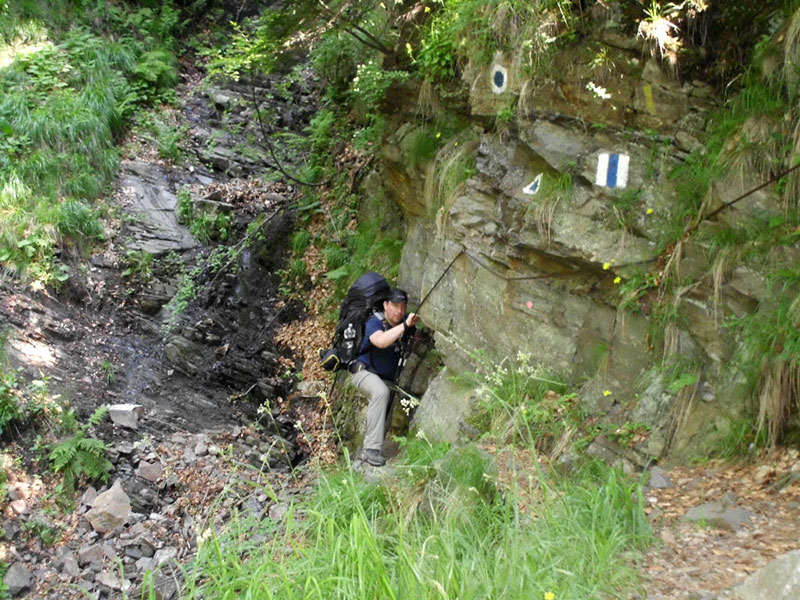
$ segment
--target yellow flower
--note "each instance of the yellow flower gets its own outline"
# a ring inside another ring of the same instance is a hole
[[[614,284],[618,284],[621,283],[621,277],[619,276],[617,276],[613,281]]]
[[[607,389],[603,391],[603,395],[607,397],[607,396],[611,395],[611,391]]]
[[[435,137],[438,139],[441,137],[441,132],[437,132]]]
[[[424,10],[425,13],[430,13],[431,11],[430,7],[428,6],[426,6]]]
[[[555,600],[555,594],[552,592],[546,592],[544,595],[544,600]]]
[[[650,215],[655,211],[651,208],[647,208],[646,213],[648,215]]]
[[[457,147],[458,146],[458,142],[455,142],[454,145],[454,147]]]
[[[603,270],[608,270],[610,267],[610,263],[608,262],[604,262],[602,266]]]

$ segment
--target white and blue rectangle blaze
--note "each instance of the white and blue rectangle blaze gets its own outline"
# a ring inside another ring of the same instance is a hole
[[[625,188],[627,185],[630,156],[625,154],[609,153],[601,153],[598,157],[598,162],[596,176],[596,185],[603,186],[610,188]]]

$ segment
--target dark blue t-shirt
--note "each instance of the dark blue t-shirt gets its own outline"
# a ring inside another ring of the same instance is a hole
[[[383,379],[393,380],[401,355],[400,339],[387,348],[382,349],[376,347],[370,343],[369,339],[372,334],[379,331],[385,331],[392,328],[388,322],[377,314],[373,314],[366,322],[364,339],[361,346],[361,352],[358,359],[369,367]],[[407,332],[413,329],[409,328]]]

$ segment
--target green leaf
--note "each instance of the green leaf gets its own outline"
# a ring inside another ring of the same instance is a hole
[[[695,375],[687,373],[683,373],[669,385],[668,390],[672,393],[676,393],[685,387],[695,384],[697,382],[697,378]]]
[[[343,278],[349,275],[349,270],[346,264],[325,274],[326,279],[333,280],[338,280]]]

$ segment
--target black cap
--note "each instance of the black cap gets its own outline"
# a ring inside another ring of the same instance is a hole
[[[408,297],[407,293],[403,290],[398,288],[395,288],[386,299],[388,301],[397,303],[401,302],[408,303]]]

